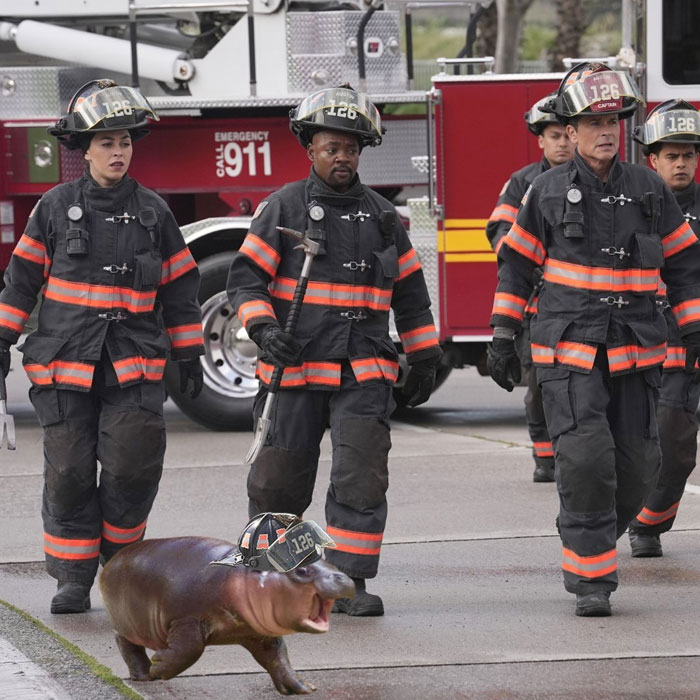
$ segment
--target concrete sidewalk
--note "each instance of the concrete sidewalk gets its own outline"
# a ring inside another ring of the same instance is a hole
[[[328,635],[295,635],[287,638],[291,662],[301,677],[318,685],[315,699],[400,700],[407,698],[543,699],[700,698],[700,615],[696,615],[700,578],[700,501],[697,475],[681,506],[675,529],[663,537],[665,556],[660,559],[631,559],[626,535],[619,542],[620,589],[612,597],[612,618],[575,618],[574,597],[564,591],[560,572],[561,546],[553,524],[558,505],[554,484],[533,484],[529,444],[522,418],[522,394],[497,398],[504,404],[492,414],[486,401],[479,404],[480,379],[466,374],[451,396],[438,395],[408,423],[395,422],[391,458],[390,512],[379,576],[368,588],[384,597],[386,616],[362,619],[333,614]],[[0,597],[34,617],[124,680],[128,672],[116,648],[97,589],[93,589],[93,609],[85,615],[51,616],[47,608],[56,583],[43,572],[40,535],[41,453],[39,431],[28,416],[19,416],[17,452],[0,454],[3,539],[0,543]],[[250,443],[251,433],[210,433],[171,412],[166,468],[146,536],[209,535],[235,541],[246,520],[245,474],[242,460]],[[179,677],[166,682],[126,683],[145,699],[183,700],[233,697],[260,700],[279,697],[268,677],[241,646],[209,647],[199,661]],[[306,517],[323,522],[323,501],[329,474],[329,444],[325,440],[314,502]],[[469,414],[454,408],[467,397],[481,412]]]

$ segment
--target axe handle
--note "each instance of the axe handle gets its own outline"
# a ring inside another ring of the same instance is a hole
[[[290,335],[294,335],[298,324],[298,319],[302,306],[308,283],[308,272],[314,255],[307,253],[301,275],[297,283],[287,318],[285,324],[284,331]],[[280,387],[283,372],[283,368],[276,366],[272,375],[268,390],[271,393],[276,393]]]
[[[0,401],[7,401],[7,393],[6,386],[5,377],[2,371],[0,371]]]

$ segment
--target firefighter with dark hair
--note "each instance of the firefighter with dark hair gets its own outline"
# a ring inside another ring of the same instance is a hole
[[[383,135],[379,112],[367,97],[346,86],[322,90],[307,97],[292,111],[290,125],[312,164],[309,178],[289,184],[265,199],[257,208],[248,233],[230,268],[228,296],[247,332],[259,347],[258,375],[261,385],[253,410],[257,421],[262,411],[274,366],[285,367],[267,441],[248,475],[249,515],[267,511],[303,514],[311,502],[323,433],[329,423],[333,450],[330,484],[326,500],[327,531],[338,546],[325,554],[331,563],[355,580],[356,598],[337,601],[334,610],[357,616],[383,615],[382,598],[367,592],[364,580],[376,576],[387,515],[388,455],[391,444],[389,418],[395,407],[393,393],[399,372],[398,354],[389,334],[390,309],[410,368],[402,390],[407,405],[416,406],[429,400],[441,354],[421,265],[393,205],[360,182],[357,172],[362,147],[380,145]],[[278,231],[277,225],[305,232],[321,245],[314,259],[295,338],[283,331],[304,258],[291,239]]]
[[[543,153],[541,160],[530,164],[512,174],[503,187],[497,203],[486,227],[486,234],[493,248],[496,252],[513,224],[522,199],[533,179],[543,172],[571,160],[573,156],[573,146],[564,128],[552,113],[542,112],[540,108],[550,96],[539,99],[523,116],[530,132],[537,136],[538,144]],[[533,482],[554,482],[554,461],[552,445],[546,425],[541,394],[532,364],[529,327],[532,314],[536,312],[538,291],[541,285],[541,270],[537,268],[535,288],[526,308],[521,329],[516,341],[523,377],[527,387],[525,398],[525,409],[529,435],[533,445],[533,456],[535,464]]]
[[[0,372],[8,374],[10,345],[17,342],[42,291],[37,327],[21,346],[24,367],[31,382],[30,397],[43,430],[44,486],[42,507],[46,569],[59,583],[51,604],[51,613],[80,613],[90,608],[90,590],[99,565],[130,543],[142,539],[161,476],[165,446],[163,372],[168,354],[179,363],[182,392],[191,381],[193,396],[202,388],[202,372],[198,357],[203,351],[198,270],[173,216],[163,199],[128,176],[133,141],[145,135],[147,122],[158,117],[139,90],[96,79],[81,87],[72,99],[67,114],[48,130],[67,148],[83,151],[85,174],[44,194],[31,214],[5,273],[6,286],[0,295]]]
[[[616,542],[640,510],[656,482],[661,460],[656,415],[662,365],[666,356],[667,325],[657,308],[656,294],[661,273],[689,360],[694,365],[700,346],[700,245],[670,190],[650,168],[621,162],[618,153],[621,120],[630,116],[644,103],[631,76],[598,63],[581,63],[564,77],[556,95],[544,107],[560,119],[577,148],[573,162],[538,175],[525,195],[515,222],[499,250],[499,279],[493,311],[494,340],[488,356],[489,373],[498,384],[508,389],[520,367],[513,342],[533,287],[532,270],[543,267],[543,285],[531,329],[533,359],[542,393],[547,425],[553,441],[560,506],[558,524],[562,544],[564,588],[575,595],[577,616],[610,616],[610,594],[618,586]]]
[[[662,309],[669,328],[668,351],[664,366],[657,417],[662,455],[662,465],[656,487],[646,500],[643,508],[630,525],[629,538],[633,557],[658,557],[663,555],[660,535],[672,528],[687,479],[696,465],[698,422],[696,413],[700,399],[700,385],[694,381],[691,374],[684,372],[686,356],[679,329],[662,285],[658,301]],[[700,148],[700,115],[695,107],[684,100],[673,99],[663,102],[650,112],[644,124],[635,128],[633,137],[642,144],[651,166],[671,189],[695,235],[700,235],[700,187],[694,179],[698,164],[698,152]]]

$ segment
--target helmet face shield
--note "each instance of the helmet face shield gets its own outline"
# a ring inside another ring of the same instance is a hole
[[[106,127],[117,129],[121,127],[126,128],[134,125],[137,119],[137,112],[142,112],[138,116],[141,122],[147,116],[159,122],[159,118],[148,101],[139,91],[127,86],[116,86],[101,90],[85,97],[78,98],[73,108],[74,122],[77,131],[87,131],[102,123]],[[109,124],[105,120],[110,120],[114,124]]]
[[[586,114],[611,113],[619,113],[629,110],[636,102],[643,105],[643,99],[635,82],[628,74],[621,71],[605,70],[592,72],[577,79],[565,87],[558,97],[559,103],[559,109],[557,113],[565,117],[574,117],[585,111]]]
[[[525,120],[530,131],[535,134],[540,134],[547,125],[559,123],[554,114],[548,112],[542,111],[541,107],[551,100],[552,96],[548,95],[535,103],[525,114]]]
[[[650,116],[644,124],[635,128],[635,139],[646,146],[659,142],[683,142],[700,143],[700,114],[697,110],[681,109],[674,109],[663,112],[658,112]]]
[[[335,547],[334,541],[328,536],[326,532],[313,521],[303,521],[285,531],[267,550],[267,560],[273,569],[280,572],[289,572],[308,560],[315,561],[321,558],[323,547]]]

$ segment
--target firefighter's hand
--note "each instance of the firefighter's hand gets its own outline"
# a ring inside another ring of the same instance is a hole
[[[515,344],[513,338],[494,337],[490,346],[487,351],[487,367],[490,375],[495,382],[500,386],[510,392],[514,389],[514,384],[518,384],[521,380],[521,366],[515,350]]]
[[[11,357],[10,352],[10,345],[7,341],[0,339],[0,371],[5,378],[8,375],[10,368]]]
[[[439,364],[442,354],[418,361],[410,365],[409,371],[404,385],[402,389],[402,395],[406,400],[406,406],[411,407],[415,407],[424,403],[429,399],[434,387],[437,367]]]
[[[700,358],[700,330],[683,337],[682,341],[686,349],[686,358],[684,371],[689,374],[695,375],[692,380],[695,384],[700,383],[700,369],[698,369],[697,363]]]
[[[203,387],[203,371],[199,358],[183,360],[178,361],[180,376],[180,392],[184,394],[188,389],[188,385],[191,379],[193,387],[190,396],[193,400],[199,395]]]
[[[275,366],[282,367],[293,365],[298,362],[302,351],[301,345],[289,334],[282,331],[280,327],[275,324],[261,324],[251,328],[250,335],[253,341],[259,346],[263,353]]]

